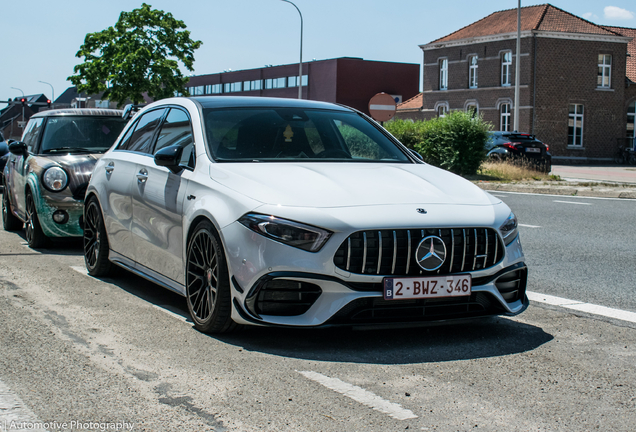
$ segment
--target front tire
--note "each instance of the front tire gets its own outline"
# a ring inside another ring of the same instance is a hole
[[[224,252],[220,239],[213,226],[209,221],[202,221],[196,227],[188,245],[186,267],[186,295],[188,308],[196,329],[206,333],[223,333],[233,330],[236,326],[231,317],[231,294],[228,269]]]
[[[85,207],[84,228],[84,234],[83,239],[85,264],[89,274],[96,277],[108,275],[111,271],[112,265],[108,258],[109,250],[109,246],[104,224],[102,212],[97,199],[95,197],[91,197]]]
[[[23,223],[12,213],[11,206],[9,200],[8,193],[8,188],[5,183],[4,187],[2,205],[2,214],[3,226],[4,230],[9,231],[16,231],[22,229]]]
[[[28,191],[26,195],[26,220],[25,224],[26,230],[26,237],[29,247],[36,249],[45,247],[48,243],[49,239],[43,232],[39,220],[32,192]]]

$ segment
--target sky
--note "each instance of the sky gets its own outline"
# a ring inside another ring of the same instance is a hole
[[[499,10],[517,8],[517,0],[451,0],[445,1],[407,0],[293,0],[303,14],[303,60],[357,57],[372,60],[422,64],[422,52],[419,46],[441,37]],[[3,28],[3,62],[0,66],[0,101],[22,96],[21,89],[25,95],[43,93],[49,98],[53,97],[51,87],[38,81],[51,83],[56,98],[71,85],[66,79],[81,60],[75,56],[87,33],[97,32],[115,24],[121,11],[130,11],[140,6],[142,1],[116,0],[31,0],[27,2],[0,0],[0,16],[5,24]],[[195,53],[194,71],[185,73],[200,75],[232,70],[259,68],[264,66],[297,63],[299,59],[300,17],[292,5],[279,0],[146,0],[153,8],[172,13],[176,18],[184,21],[193,39],[203,41],[202,46]],[[553,5],[598,24],[636,28],[636,1],[628,0],[551,0]],[[522,7],[541,3],[521,1]]]

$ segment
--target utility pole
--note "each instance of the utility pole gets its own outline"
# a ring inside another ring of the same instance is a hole
[[[514,104],[514,125],[513,129],[518,132],[519,130],[519,103],[520,69],[520,37],[521,31],[520,4],[521,0],[518,0],[517,17],[517,29],[516,50],[515,81]]]

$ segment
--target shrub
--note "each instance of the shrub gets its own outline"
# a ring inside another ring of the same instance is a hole
[[[485,145],[491,125],[480,117],[473,118],[470,114],[459,111],[453,111],[445,116],[426,121],[413,122],[406,120],[395,120],[385,124],[386,129],[405,145],[421,154],[425,162],[461,175],[471,175],[475,174],[486,157]]]

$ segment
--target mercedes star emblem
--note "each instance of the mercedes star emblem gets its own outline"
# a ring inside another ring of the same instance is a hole
[[[441,238],[436,236],[428,236],[420,242],[416,250],[416,261],[421,268],[426,271],[433,271],[439,269],[444,263],[446,256],[446,248],[445,244]]]

